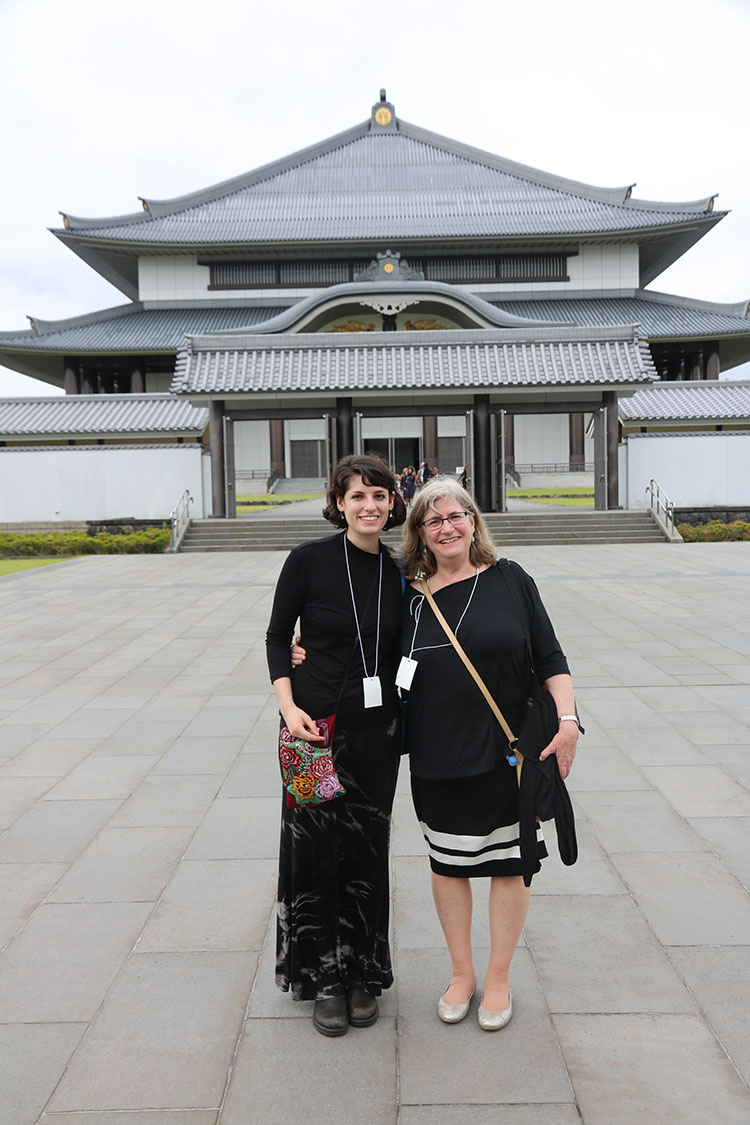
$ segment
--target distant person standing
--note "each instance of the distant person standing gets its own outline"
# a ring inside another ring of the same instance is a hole
[[[402,476],[402,493],[404,501],[407,507],[410,507],[414,497],[416,489],[417,477],[414,466],[409,466],[404,469]]]
[[[422,459],[417,476],[417,485],[420,487],[427,483],[432,477],[432,471],[427,461]]]

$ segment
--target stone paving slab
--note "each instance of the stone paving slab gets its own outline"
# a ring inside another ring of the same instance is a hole
[[[456,1025],[442,1024],[437,1015],[437,1000],[449,982],[451,965],[444,950],[403,950],[397,954],[399,1031],[400,1087],[402,1105],[437,1105],[527,1102],[531,1090],[537,1103],[572,1103],[574,1099],[558,1043],[528,951],[518,948],[513,961],[514,1016],[508,1027],[497,1033],[485,1033],[478,1025],[477,1012],[481,991],[481,982],[466,1020]],[[479,951],[476,965],[480,983],[486,965],[487,951]]]
[[[580,860],[572,869],[561,866],[551,825],[545,833],[551,855],[533,886],[529,922],[514,961],[514,1019],[505,1031],[489,1036],[476,1025],[476,1006],[457,1028],[440,1024],[435,1008],[450,966],[431,901],[426,849],[411,808],[407,767],[399,775],[393,834],[395,987],[383,996],[379,1024],[327,1041],[310,1028],[311,1003],[296,1003],[275,988],[273,906],[279,811],[276,704],[266,676],[263,638],[283,553],[89,558],[0,579],[0,1123],[11,1125],[211,1125],[296,1119],[303,1111],[309,1121],[545,1125],[749,1119],[750,810],[750,544],[658,545],[517,548],[513,556],[535,576],[573,667],[586,730],[570,785],[578,826]],[[486,885],[475,885],[475,935],[480,986],[487,958]]]
[[[175,1108],[218,1109],[252,985],[258,955],[232,952],[220,953],[135,954],[128,959],[90,1031],[68,1068],[50,1103],[50,1110],[63,1111]]]
[[[747,1121],[749,1091],[703,1019],[696,1015],[631,1014],[627,1015],[559,1015],[552,1017],[576,1092],[582,1119],[589,1125],[631,1125],[636,1121],[664,1122],[673,1120],[681,1125],[702,1125],[711,1120],[741,1125]]]

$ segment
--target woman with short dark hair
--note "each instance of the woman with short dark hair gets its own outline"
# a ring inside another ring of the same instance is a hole
[[[314,1000],[313,1023],[321,1034],[338,1037],[354,1026],[372,1025],[378,1017],[377,997],[393,983],[389,941],[389,828],[400,753],[399,703],[394,682],[398,663],[402,582],[398,568],[378,536],[388,526],[401,526],[406,512],[392,472],[378,456],[358,455],[341,458],[333,473],[323,515],[343,532],[302,544],[290,552],[279,577],[267,637],[268,665],[284,723],[293,737],[320,743],[318,720],[336,711],[333,758],[345,795],[325,803],[289,809],[283,804],[279,866],[276,983],[297,1000]],[[299,619],[309,659],[293,671],[289,646]]]

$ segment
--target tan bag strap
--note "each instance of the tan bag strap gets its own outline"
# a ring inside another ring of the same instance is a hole
[[[478,672],[460,644],[437,605],[424,577],[420,581],[422,589],[436,617],[456,651],[479,688],[508,739],[509,745],[521,763],[522,759],[517,747],[517,741],[495,701]]]

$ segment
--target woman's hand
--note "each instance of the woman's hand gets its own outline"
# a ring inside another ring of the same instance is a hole
[[[301,645],[301,637],[297,636],[291,647],[291,659],[292,667],[295,668],[302,664],[306,659],[306,651]]]
[[[576,753],[578,730],[576,724],[570,721],[565,721],[560,724],[559,731],[550,743],[540,754],[540,761],[544,760],[552,754],[556,754],[560,776],[564,781],[569,776]]]
[[[320,734],[318,725],[308,714],[301,709],[293,705],[282,712],[285,724],[293,737],[312,742],[324,742],[324,735]]]
[[[560,723],[558,732],[540,755],[540,761],[546,759],[552,754],[556,754],[560,775],[564,781],[569,776],[575,756],[578,736],[578,725],[574,722],[567,719]],[[573,715],[576,711],[572,680],[569,674],[558,674],[548,678],[544,685],[555,701],[558,715]]]
[[[285,723],[293,738],[300,738],[312,742],[324,742],[324,736],[320,734],[317,723],[305,712],[295,704],[292,691],[291,679],[287,677],[282,677],[272,682],[279,702],[279,708]]]

